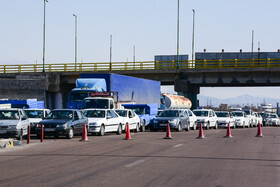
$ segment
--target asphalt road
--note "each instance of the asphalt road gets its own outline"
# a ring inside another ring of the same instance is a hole
[[[226,129],[204,131],[205,139],[196,139],[199,131],[181,132],[171,132],[173,139],[169,140],[163,139],[165,132],[148,132],[131,134],[132,140],[123,140],[125,134],[120,135],[110,134],[103,137],[95,136],[89,136],[89,142],[80,142],[78,137],[71,140],[63,139],[54,140],[49,138],[42,143],[36,139],[32,139],[31,144],[0,150],[0,186],[104,186],[203,186],[224,187],[233,186],[270,186],[280,186],[280,127],[263,127],[264,138],[256,138],[257,128],[236,129],[232,131],[233,138],[222,138],[226,133]]]

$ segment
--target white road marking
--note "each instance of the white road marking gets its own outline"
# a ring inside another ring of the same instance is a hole
[[[125,165],[125,167],[132,167],[140,164],[145,161],[143,160],[140,160],[136,161],[132,163]]]
[[[175,148],[182,146],[184,144],[178,144],[176,145],[172,146]]]

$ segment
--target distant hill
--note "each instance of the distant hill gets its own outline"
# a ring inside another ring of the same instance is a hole
[[[217,107],[221,104],[237,105],[238,104],[241,106],[246,105],[250,105],[248,106],[255,105],[253,106],[261,105],[264,101],[264,99],[266,104],[267,104],[271,103],[275,108],[277,102],[280,103],[280,99],[271,98],[267,97],[266,98],[262,97],[257,97],[249,95],[243,95],[236,97],[225,99],[219,99],[214,97],[210,97],[201,95],[198,95],[199,102],[200,106],[204,106],[211,105],[215,107]]]

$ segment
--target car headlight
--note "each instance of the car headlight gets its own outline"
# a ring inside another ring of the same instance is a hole
[[[67,126],[67,124],[60,124],[55,126],[58,128],[66,128]]]
[[[95,122],[93,123],[89,123],[89,126],[96,126],[98,124]]]
[[[173,120],[168,121],[171,123],[177,123],[177,119],[173,119]]]
[[[160,122],[157,120],[152,121],[155,123],[156,123]]]
[[[16,129],[16,125],[9,125],[7,129]]]

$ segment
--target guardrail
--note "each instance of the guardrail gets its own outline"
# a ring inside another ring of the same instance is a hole
[[[44,72],[72,72],[76,71],[80,72],[99,71],[137,70],[151,70],[190,69],[209,69],[232,68],[262,68],[267,67],[269,68],[280,67],[280,59],[269,59],[231,59],[221,60],[223,59],[215,60],[200,60],[190,61],[192,60],[184,61],[180,61],[178,64],[177,61],[155,61],[133,62],[116,62],[108,63],[110,62],[96,63],[67,63],[45,64]],[[0,73],[14,73],[37,72],[43,72],[43,64],[19,64],[17,65],[0,65]]]

